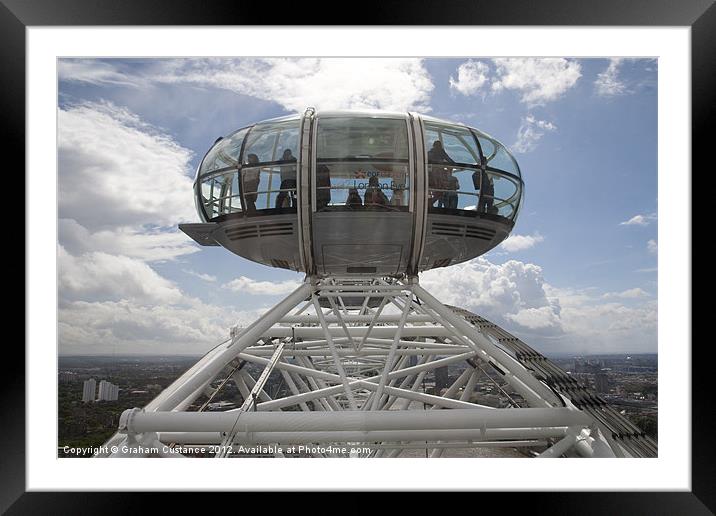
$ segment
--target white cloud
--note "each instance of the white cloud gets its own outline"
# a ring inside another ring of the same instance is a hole
[[[63,304],[59,311],[59,340],[61,353],[100,353],[115,352],[152,354],[161,353],[202,353],[229,337],[229,328],[235,324],[245,326],[260,316],[267,308],[238,312],[229,307],[209,305],[193,298],[184,298],[177,304],[145,304],[127,300],[94,302],[76,301]]]
[[[61,218],[73,219],[89,230],[111,227],[147,225],[158,226],[174,226],[177,222],[195,220],[191,173],[189,166],[191,152],[132,113],[109,103],[86,103],[58,110],[59,213]]]
[[[514,314],[506,314],[506,318],[525,328],[532,330],[549,329],[556,329],[561,327],[561,322],[559,316],[555,311],[552,306],[543,306],[538,308],[530,308],[522,309]]]
[[[620,223],[620,225],[633,225],[646,226],[652,221],[656,221],[657,217],[656,213],[644,215],[638,214],[626,221]]]
[[[655,254],[657,254],[658,250],[658,244],[656,240],[652,239],[650,239],[647,243],[647,249],[650,253]]]
[[[625,84],[619,80],[619,69],[623,60],[620,58],[611,58],[607,67],[603,72],[599,73],[594,83],[596,93],[600,96],[607,97],[620,95],[628,92]]]
[[[527,329],[540,329],[560,333],[558,314],[561,310],[558,301],[547,296],[541,268],[537,265],[511,260],[501,265],[494,264],[481,257],[471,261],[446,268],[426,272],[421,275],[421,284],[443,302],[466,308],[493,320],[498,324],[515,323]]]
[[[107,229],[91,232],[73,219],[59,219],[58,224],[59,240],[68,252],[75,254],[81,254],[85,252],[98,251],[130,257],[149,262],[171,260],[178,257],[200,251],[200,249],[189,237],[177,230],[151,229],[138,229],[130,227],[122,227]]]
[[[657,301],[648,300],[629,307],[617,302],[604,302],[602,298],[596,298],[582,291],[572,291],[548,287],[549,294],[559,298],[562,309],[560,316],[565,335],[553,344],[558,352],[571,351],[578,353],[641,352],[657,352]]]
[[[457,72],[457,80],[451,75],[449,79],[450,88],[456,90],[464,95],[473,95],[477,93],[488,86],[489,82],[489,66],[482,62],[469,60],[459,66]]]
[[[192,154],[168,136],[125,109],[106,103],[84,103],[59,110],[59,218],[58,277],[60,352],[65,353],[100,353],[120,350],[133,353],[200,353],[228,336],[228,328],[234,324],[249,324],[266,309],[235,312],[229,307],[211,305],[187,296],[177,284],[159,274],[150,264],[170,260],[198,251],[199,247],[175,228],[177,222],[195,219],[189,163]],[[216,281],[215,276],[189,271],[207,281]]]
[[[135,76],[129,76],[121,72],[114,66],[110,63],[93,59],[58,59],[58,74],[59,80],[64,81],[89,83],[95,85],[99,85],[138,86],[142,81]]]
[[[164,62],[160,68],[154,71],[153,80],[174,83],[188,83],[224,89],[266,100],[276,102],[289,111],[301,112],[310,105],[323,110],[339,109],[378,109],[398,111],[415,110],[426,112],[430,110],[429,101],[434,85],[421,59],[371,58],[264,58],[258,59],[202,58],[198,59],[177,59]]]
[[[124,256],[111,255],[103,252],[91,252],[76,256],[71,255],[60,245],[58,249],[58,286],[61,300],[67,298],[128,300],[145,303],[172,303],[180,301],[182,297],[180,290],[171,282],[158,274],[148,265],[138,260]]]
[[[577,61],[560,58],[500,58],[492,60],[496,68],[496,76],[491,85],[492,90],[496,92],[506,89],[522,93],[521,102],[530,105],[538,105],[558,99],[567,91],[574,86],[581,75],[581,66]]]
[[[217,277],[212,275],[201,273],[196,272],[191,270],[183,270],[185,273],[203,280],[207,282],[215,282],[217,281]]]
[[[281,282],[263,281],[257,281],[247,277],[242,276],[227,283],[223,286],[237,292],[255,295],[284,295],[290,293],[300,285],[299,281],[286,280]]]
[[[557,128],[552,122],[536,119],[533,115],[528,115],[522,119],[517,135],[517,139],[512,148],[515,152],[522,153],[526,153],[535,150],[540,139],[544,136],[545,132],[555,131]]]
[[[426,272],[421,275],[421,284],[443,302],[465,308],[483,316],[523,339],[541,353],[564,352],[584,353],[621,352],[654,352],[656,348],[656,328],[657,312],[656,301],[629,291],[622,293],[629,302],[629,306],[608,300],[591,289],[573,290],[555,288],[545,282],[541,268],[537,265],[511,260],[500,265],[494,264],[481,257],[471,261],[442,269]]]
[[[544,241],[544,237],[537,233],[530,235],[525,235],[511,234],[507,239],[502,242],[500,246],[508,252],[514,252],[529,249],[535,246],[536,244]]]
[[[129,353],[201,353],[228,337],[230,327],[236,324],[246,326],[268,310],[266,306],[238,311],[229,306],[209,304],[186,295],[177,285],[160,275],[147,264],[137,259],[98,252],[90,252],[77,256],[70,255],[62,246],[58,246],[59,328],[60,353],[103,353],[120,350]],[[216,281],[213,276],[187,271],[209,281]]]
[[[647,292],[640,288],[633,288],[618,292],[612,292],[604,294],[603,297],[607,299],[613,298],[628,299],[635,299],[650,296]]]

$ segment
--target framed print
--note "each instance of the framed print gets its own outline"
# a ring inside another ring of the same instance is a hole
[[[100,510],[122,498],[115,491],[522,491],[573,513],[625,512],[706,513],[714,510],[713,465],[706,414],[712,405],[705,382],[708,361],[691,341],[691,169],[705,161],[705,128],[713,116],[714,22],[713,3],[692,1],[677,8],[665,2],[590,5],[551,1],[514,3],[507,9],[471,2],[402,11],[397,4],[357,14],[351,25],[302,25],[289,11],[215,3],[210,11],[192,2],[91,6],[84,2],[4,2],[4,71],[15,80],[3,91],[7,149],[26,148],[25,213],[27,246],[26,377],[8,375],[3,508],[16,513],[45,510]]]

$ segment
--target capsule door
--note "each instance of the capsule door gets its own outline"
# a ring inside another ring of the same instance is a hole
[[[412,142],[407,115],[381,116],[347,114],[319,115],[314,126],[312,176],[312,234],[313,256],[317,274],[325,275],[397,275],[407,270],[413,232],[412,171]]]

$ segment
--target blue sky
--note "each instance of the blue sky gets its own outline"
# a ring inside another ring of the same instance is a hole
[[[232,59],[115,60],[60,60],[58,110],[60,353],[202,353],[226,336],[228,325],[249,323],[302,279],[302,275],[254,264],[217,247],[200,248],[176,229],[178,222],[197,221],[191,187],[196,165],[216,138],[244,125],[314,106],[320,109],[353,108],[408,109],[475,126],[500,140],[515,153],[526,184],[526,198],[512,237],[493,251],[471,262],[423,275],[420,280],[444,302],[456,303],[492,319],[546,353],[657,352],[657,61],[650,59]]]

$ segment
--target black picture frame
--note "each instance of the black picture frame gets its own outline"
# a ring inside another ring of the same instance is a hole
[[[561,0],[459,1],[420,3],[404,1],[384,0],[380,2],[361,2],[361,9],[352,9],[351,18],[340,17],[339,24],[392,25],[456,25],[691,26],[692,102],[692,170],[710,170],[711,157],[706,139],[716,111],[716,7],[713,0],[612,0],[590,1]],[[145,25],[215,25],[276,24],[336,24],[336,20],[318,21],[310,11],[319,4],[294,3],[280,7],[268,2],[188,0],[0,0],[0,69],[3,76],[0,103],[3,121],[0,128],[5,155],[19,155],[23,165],[25,136],[25,29],[31,26]],[[480,494],[480,507],[487,507],[490,501],[482,496],[509,501],[511,508],[519,501],[528,503],[531,512],[590,514],[710,514],[716,512],[716,468],[714,458],[711,388],[706,383],[711,371],[708,346],[692,346],[690,342],[672,343],[692,352],[692,488],[691,492],[513,493]],[[25,422],[25,397],[24,354],[20,353],[12,368],[5,366],[3,375],[2,431],[0,465],[0,510],[9,514],[98,514],[143,508],[149,494],[103,493],[51,493],[25,492]],[[190,493],[172,493],[172,499],[184,505]],[[260,497],[242,497],[242,503],[256,504],[257,509],[263,502]],[[198,494],[209,499],[216,495]],[[358,492],[349,497],[357,500]]]

